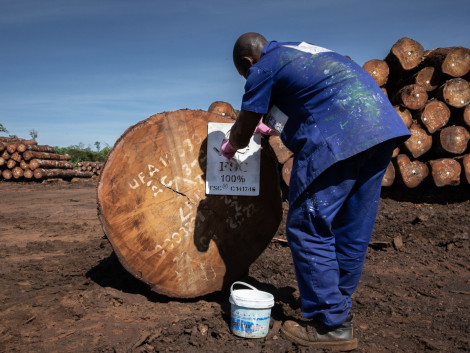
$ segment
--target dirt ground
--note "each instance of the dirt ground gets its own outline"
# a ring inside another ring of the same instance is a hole
[[[97,217],[95,189],[96,180],[74,180],[42,183],[0,183],[0,352],[279,352],[315,352],[319,350],[299,347],[283,339],[278,332],[283,320],[301,317],[297,287],[289,248],[286,243],[283,223],[270,245],[252,266],[244,281],[273,294],[275,298],[270,331],[265,339],[245,339],[236,337],[230,331],[230,308],[228,291],[190,300],[175,300],[152,292],[123,269],[104,235]],[[470,265],[469,261],[470,209],[470,188],[466,186],[450,189],[384,190],[374,235],[369,250],[362,280],[353,300],[359,347],[356,352],[470,352],[469,318],[470,314]]]

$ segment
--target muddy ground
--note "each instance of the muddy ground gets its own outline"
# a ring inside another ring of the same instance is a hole
[[[289,249],[286,244],[283,224],[268,248],[251,267],[248,275],[243,280],[275,295],[270,332],[264,339],[240,339],[230,333],[230,307],[227,291],[192,300],[175,300],[152,292],[123,269],[104,235],[97,217],[95,191],[96,180],[75,180],[70,182],[24,183],[0,182],[0,352],[285,352],[314,352],[318,350],[299,347],[283,339],[279,333],[281,322],[291,318],[301,318],[297,287]],[[359,347],[356,352],[470,352],[469,318],[470,314],[470,265],[469,261],[470,209],[470,190],[467,186],[451,189],[384,190],[374,235],[369,250],[362,280],[353,300]]]

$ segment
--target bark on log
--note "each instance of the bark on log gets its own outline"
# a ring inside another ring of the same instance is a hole
[[[451,112],[447,105],[443,102],[436,99],[431,99],[433,100],[428,101],[422,110],[417,113],[417,118],[424,126],[430,134],[432,134],[447,125],[451,116]]]
[[[282,168],[282,177],[286,185],[289,186],[291,175],[294,158],[293,156],[285,163],[284,164]]]
[[[390,162],[387,168],[384,176],[382,182],[382,186],[387,187],[389,187],[393,185],[395,180],[395,173],[396,175],[394,164],[393,166],[393,162]]]
[[[284,164],[293,154],[293,152],[288,149],[282,142],[281,138],[278,136],[273,136],[269,137],[269,143],[273,150],[279,163]]]
[[[389,68],[388,64],[383,60],[373,59],[364,63],[363,67],[373,78],[380,87],[384,86],[387,82],[389,74]]]
[[[431,172],[432,176],[435,186],[440,187],[448,185],[453,186],[460,185],[460,181],[461,167],[458,161],[452,159],[446,158],[441,159],[428,161],[431,167]]]
[[[31,139],[29,140],[18,138],[0,137],[0,142],[9,143],[16,143],[33,144],[37,144],[37,142],[36,141]]]
[[[410,188],[414,188],[420,185],[425,179],[429,175],[429,170],[425,163],[415,160],[411,161],[407,155],[401,154],[397,156],[396,161],[398,172],[400,179],[406,187]]]
[[[401,105],[409,109],[413,110],[417,110],[423,108],[426,103],[428,99],[428,95],[425,89],[421,86],[415,84],[411,84],[400,88],[393,98],[395,105]]]
[[[29,169],[25,169],[24,172],[24,178],[28,179],[32,179],[34,175],[33,171]]]
[[[46,159],[65,160],[69,160],[72,158],[67,154],[63,155],[54,153],[42,152],[36,151],[32,151],[28,150],[23,153],[23,158],[28,161],[34,158],[39,159]]]
[[[204,178],[207,156],[207,122],[234,122],[228,118],[202,111],[180,110],[155,115],[127,129],[109,153],[98,182],[97,192],[98,202],[98,213],[105,232],[122,264],[130,273],[150,285],[153,291],[174,297],[196,297],[222,289],[244,274],[250,265],[267,246],[278,228],[282,215],[279,175],[274,154],[266,140],[262,138],[260,193],[259,197],[206,195]]]
[[[14,168],[13,168],[12,172],[13,176],[14,179],[18,179],[22,177],[23,177],[24,172],[23,169],[18,166]]]
[[[424,49],[422,45],[416,41],[412,39],[404,37],[398,40],[392,47],[390,51],[385,60],[388,64],[393,66],[393,67],[397,66],[403,70],[408,71],[417,67],[421,62],[423,58],[424,53]]]
[[[412,115],[409,110],[404,107],[397,105],[393,106],[403,121],[407,128],[410,128],[413,122]]]
[[[421,128],[419,124],[414,123],[409,129],[411,135],[409,139],[404,142],[404,144],[409,153],[415,158],[417,158],[421,156],[430,150],[432,146],[433,142],[432,136],[427,134],[425,130]]]
[[[34,170],[34,177],[37,179],[61,178],[65,179],[78,178],[89,178],[93,176],[93,174],[89,172],[84,172],[76,170],[66,169],[50,169],[38,168]]]
[[[439,98],[451,106],[457,108],[462,108],[470,104],[470,83],[462,78],[455,78],[446,81],[443,85],[439,88],[438,97]]]
[[[449,47],[445,48],[436,48],[425,52],[423,59],[423,61],[432,65],[440,69],[440,71],[453,77],[461,77],[467,74],[470,70],[470,49],[463,47]]]
[[[3,169],[2,175],[5,180],[9,180],[12,179],[13,175],[11,170],[9,169],[5,169],[4,171]]]
[[[18,151],[20,152],[24,152],[27,150],[42,152],[56,153],[54,152],[56,152],[54,147],[47,145],[39,145],[23,144],[19,144],[17,147]]]
[[[74,168],[74,164],[70,162],[57,160],[49,160],[35,159],[31,159],[29,163],[29,167],[32,171],[38,168],[51,169],[72,169]]]
[[[435,152],[443,154],[454,154],[456,155],[464,153],[466,151],[470,138],[470,134],[466,128],[462,126],[456,126],[454,125],[443,128],[436,137],[434,142],[435,148]]]
[[[226,102],[220,101],[216,101],[211,104],[208,109],[209,112],[231,118],[232,120],[236,120],[237,116],[237,114],[235,110],[232,106],[232,105]]]

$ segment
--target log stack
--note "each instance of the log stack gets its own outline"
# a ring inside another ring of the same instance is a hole
[[[71,157],[65,153],[65,155],[56,153],[55,149],[48,145],[38,145],[35,140],[29,140],[14,138],[0,137],[0,175],[3,180],[22,181],[41,180],[53,178],[71,179],[77,177],[88,178],[92,176],[93,172],[85,172],[74,169],[74,164],[70,162]]]
[[[77,165],[77,169],[80,171],[86,172],[90,172],[97,176],[101,174],[101,170],[103,166],[104,162],[100,162],[96,161],[94,162],[88,161],[86,162],[79,162]]]
[[[392,160],[381,184],[386,187],[401,186],[408,188],[415,188],[423,183],[437,187],[470,184],[470,150],[469,146],[470,134],[470,49],[461,47],[438,48],[426,51],[421,44],[411,38],[401,38],[392,47],[384,59],[371,59],[362,66],[374,79],[389,99],[411,133],[411,137],[395,150]],[[293,156],[282,143],[278,137],[271,137],[269,141],[277,157],[283,180],[288,188],[292,168]]]
[[[421,44],[411,38],[402,38],[394,44],[386,57],[382,60],[374,59],[366,62],[363,66],[387,95],[397,111],[411,132],[411,137],[399,147],[382,183],[383,186],[402,185],[412,189],[423,183],[431,184],[437,187],[459,185],[463,183],[470,183],[468,176],[470,172],[468,142],[470,138],[470,85],[469,81],[470,63],[470,49],[462,47],[453,47],[425,50]]]

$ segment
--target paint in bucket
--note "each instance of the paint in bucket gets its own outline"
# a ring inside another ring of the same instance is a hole
[[[272,294],[259,290],[252,286],[243,282],[234,282],[231,287],[231,292],[229,300],[231,304],[231,329],[234,334],[241,337],[250,338],[261,338],[266,336],[269,330],[270,317],[271,313],[271,309],[274,305],[274,297]],[[234,290],[233,287],[237,284],[242,285],[252,289],[244,289]]]

